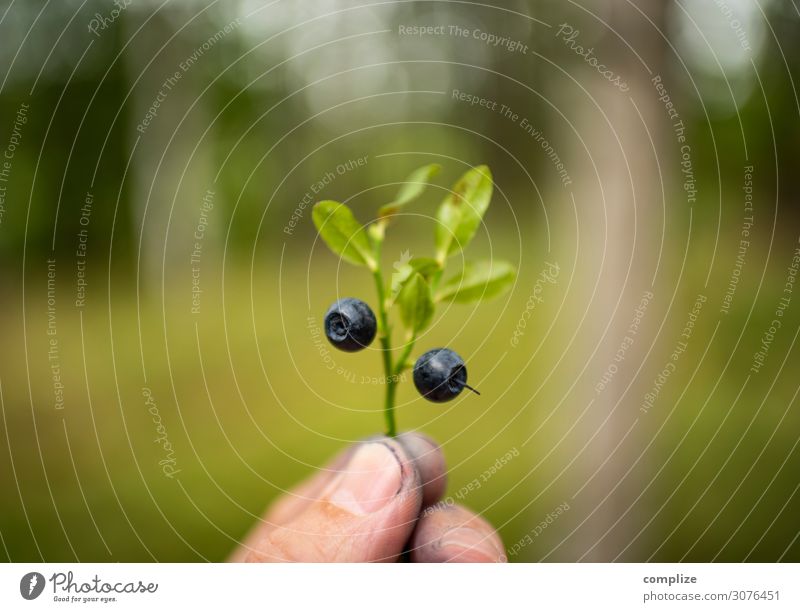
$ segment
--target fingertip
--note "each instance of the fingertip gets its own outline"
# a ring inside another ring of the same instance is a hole
[[[480,517],[462,507],[455,505],[436,505],[421,517],[411,540],[411,558],[412,562],[431,563],[500,563],[507,562],[506,552],[501,540],[490,524]]]
[[[344,562],[376,562],[397,560],[413,530],[420,510],[421,490],[417,469],[405,450],[396,440],[387,438],[372,438],[357,445],[348,462],[320,495],[318,499],[292,521],[270,533],[259,548],[260,555],[256,560],[278,560]]]
[[[404,461],[386,440],[360,444],[339,477],[333,482],[326,496],[329,501],[354,515],[364,516],[376,513],[392,502],[402,489],[408,469],[404,465]]]
[[[440,446],[427,435],[416,432],[406,432],[398,436],[397,440],[412,460],[419,474],[422,487],[422,508],[428,507],[443,497],[447,484],[447,473],[444,455]]]
[[[279,504],[271,516],[280,519],[272,528],[262,529],[248,541],[246,561],[394,561],[405,548],[414,529],[422,507],[435,502],[445,490],[446,476],[443,456],[438,445],[426,436],[411,433],[396,437],[373,436],[346,449],[335,462],[312,478],[310,486],[301,486],[302,495],[290,498],[286,504]]]

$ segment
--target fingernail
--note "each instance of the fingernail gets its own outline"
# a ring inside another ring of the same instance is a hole
[[[395,496],[399,490],[402,482],[401,467],[397,457],[387,445],[380,443],[367,443],[360,446],[349,461],[342,476],[329,497],[331,503],[353,514],[362,515],[375,513],[387,505]]]
[[[492,537],[483,532],[474,529],[461,527],[449,530],[441,538],[441,549],[450,548],[451,561],[472,562],[488,562],[495,563],[507,561],[504,551],[500,551],[495,544]]]

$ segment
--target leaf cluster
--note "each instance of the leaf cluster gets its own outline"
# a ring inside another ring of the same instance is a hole
[[[458,179],[439,206],[436,215],[434,257],[411,258],[396,269],[391,288],[386,294],[384,307],[397,306],[401,320],[410,337],[415,337],[431,323],[437,303],[449,302],[466,303],[476,302],[502,294],[513,284],[516,272],[512,264],[497,259],[466,261],[462,269],[442,282],[448,259],[462,251],[476,235],[491,200],[494,185],[489,167],[482,165],[469,170]],[[380,207],[375,220],[366,227],[358,221],[349,207],[339,202],[327,200],[316,203],[313,209],[312,218],[320,236],[333,252],[349,263],[369,268],[374,274],[379,274],[380,255],[386,229],[406,206],[421,196],[441,169],[438,164],[430,164],[417,169],[408,176],[392,201]]]

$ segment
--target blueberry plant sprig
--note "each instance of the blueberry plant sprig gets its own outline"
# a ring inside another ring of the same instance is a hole
[[[441,281],[448,259],[463,250],[476,234],[491,200],[493,183],[489,168],[484,165],[470,169],[460,177],[437,209],[435,233],[435,256],[412,258],[397,265],[390,286],[384,280],[380,265],[382,248],[387,228],[405,206],[420,196],[440,169],[438,164],[430,164],[417,169],[406,178],[393,201],[379,208],[376,219],[367,226],[361,224],[346,205],[330,200],[317,202],[313,207],[312,218],[320,236],[333,252],[349,263],[367,268],[373,276],[377,292],[377,317],[366,303],[355,298],[343,298],[333,303],[325,314],[325,334],[335,347],[351,352],[365,348],[378,335],[386,382],[384,411],[387,437],[396,435],[395,406],[397,385],[403,372],[410,368],[409,360],[418,336],[430,324],[437,304],[446,302],[471,303],[499,295],[513,283],[516,272],[510,263],[493,259],[465,263],[459,272],[445,281]],[[418,358],[413,368],[413,377],[416,388],[425,398],[435,402],[450,401],[465,388],[478,392],[467,384],[467,370],[462,358],[449,348],[437,348],[428,351]],[[398,357],[393,359],[389,313],[394,306],[406,332]]]

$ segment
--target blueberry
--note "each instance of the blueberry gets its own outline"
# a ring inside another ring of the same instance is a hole
[[[352,352],[358,351],[369,345],[374,339],[377,329],[376,317],[368,305],[362,301],[354,298],[342,298],[331,305],[326,313],[324,323],[326,336],[333,346],[343,351]]]
[[[427,399],[434,402],[445,402],[457,397],[465,387],[479,394],[479,393],[467,384],[467,370],[463,360],[458,354],[448,348],[437,348],[426,352],[416,361],[413,372],[413,380],[418,391]]]

